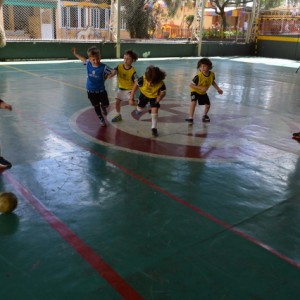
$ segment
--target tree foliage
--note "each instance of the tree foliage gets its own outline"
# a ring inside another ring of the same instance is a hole
[[[128,30],[131,38],[149,38],[149,34],[148,30],[149,26],[149,19],[151,16],[151,11],[144,5],[146,5],[146,1],[142,0],[127,0],[126,3],[126,10],[124,14],[124,18],[126,21]]]
[[[194,15],[187,15],[185,20],[188,27],[189,29],[192,24],[194,20]]]
[[[260,6],[262,9],[266,9],[266,10],[271,8],[275,8],[280,6],[286,3],[286,1],[282,0],[261,0],[260,5]],[[293,2],[292,0],[290,3]]]
[[[127,27],[131,38],[148,38],[155,32],[158,22],[159,22],[160,8],[154,5],[157,0],[121,0],[122,4],[125,8],[125,11],[123,17],[127,24]],[[222,21],[221,26],[222,31],[226,30],[226,17],[225,8],[230,7],[242,7],[249,3],[253,2],[253,0],[211,0],[210,3],[216,14],[220,16]],[[168,16],[171,18],[175,16],[178,9],[182,4],[182,0],[164,0],[167,6]],[[267,9],[280,6],[284,0],[261,0],[260,5],[262,9]],[[185,20],[189,28],[194,20],[194,16],[190,15]],[[298,0],[289,0],[293,2]]]
[[[182,1],[180,0],[164,0],[168,8],[168,16],[170,17],[174,17],[177,11],[177,10],[180,6]]]
[[[127,24],[127,28],[129,32],[131,38],[148,38],[153,35],[159,22],[159,17],[162,12],[160,6],[153,6],[154,2],[151,2],[147,0],[123,0],[124,2],[126,1],[126,6],[125,4],[126,9],[123,17]]]
[[[215,13],[221,17],[222,21],[222,29],[225,30],[226,28],[226,17],[225,8],[228,7],[237,7],[244,6],[248,3],[253,2],[253,0],[211,0],[212,9],[213,8],[215,9]]]

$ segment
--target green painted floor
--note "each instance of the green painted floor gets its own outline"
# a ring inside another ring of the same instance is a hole
[[[140,60],[134,64],[140,76],[149,64],[155,64],[166,71],[167,97],[163,100],[158,119],[159,138],[152,138],[148,112],[138,120],[132,112],[134,108],[125,103],[122,108],[123,122],[116,124],[109,122],[114,115],[115,78],[105,83],[111,103],[107,128],[101,128],[89,103],[85,90],[85,69],[79,62],[62,62],[0,63],[0,98],[13,105],[13,112],[0,110],[0,135],[2,155],[14,165],[0,175],[0,191],[10,191],[17,195],[20,203],[14,213],[0,215],[0,300],[59,299],[69,300],[116,299],[179,300],[198,299],[300,299],[300,263],[300,144],[291,138],[293,132],[300,131],[300,73],[295,73],[300,63],[287,60],[239,57],[212,58],[217,82],[225,93],[219,96],[213,88],[208,92],[212,103],[209,125],[201,122],[203,107],[196,107],[196,122],[192,127],[185,123],[190,100],[189,84],[196,73],[197,59]],[[109,66],[114,67],[121,61],[105,61]]]

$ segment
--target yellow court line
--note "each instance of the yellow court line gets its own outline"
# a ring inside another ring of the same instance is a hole
[[[57,83],[61,83],[67,86],[68,86],[81,90],[86,91],[86,89],[81,87],[79,87],[63,81],[54,79],[53,78],[45,77],[46,76],[41,77],[40,74],[38,74],[28,71],[15,67],[9,66],[3,66],[6,68],[15,70],[19,72],[21,72],[37,77],[45,79],[49,81],[52,81]]]
[[[294,42],[298,43],[300,41],[300,37],[299,35],[296,37],[288,37],[280,36],[282,37],[278,36],[258,36],[257,39],[260,40],[276,41],[287,42]]]

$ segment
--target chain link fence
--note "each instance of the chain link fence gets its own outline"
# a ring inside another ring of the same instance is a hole
[[[277,9],[278,10],[261,11],[260,15],[259,26],[259,35],[300,35],[300,17],[299,8],[295,6],[291,8]]]
[[[199,11],[202,1],[190,0],[165,1],[161,0],[118,0],[112,0],[103,1],[99,0],[73,1],[49,0],[6,0],[0,12],[0,23],[5,28],[7,41],[24,40],[42,40],[53,41],[57,40],[70,41],[115,41],[119,30],[121,40],[135,40],[152,41],[175,40],[179,42],[196,41],[199,36],[200,28]],[[203,18],[203,30],[201,30],[203,40],[217,40],[244,41],[247,29],[247,23],[251,14],[251,8],[243,7],[227,7],[223,19],[208,3],[205,8]],[[288,10],[280,11],[280,15],[274,16],[275,11],[262,11],[259,20],[259,34],[282,34],[299,32],[299,11],[295,7],[295,11]]]
[[[107,39],[109,35],[110,9],[110,5],[104,3],[99,4],[88,2],[54,1],[48,1],[38,0],[34,1],[28,0],[5,0],[2,11],[3,22],[6,33],[7,40],[94,40]]]

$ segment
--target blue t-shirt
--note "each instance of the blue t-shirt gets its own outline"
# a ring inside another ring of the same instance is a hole
[[[112,68],[111,68],[106,65],[102,63],[97,67],[93,67],[91,62],[87,59],[86,64],[87,74],[86,89],[93,92],[98,91],[104,91],[105,89],[105,80],[107,75],[111,74],[112,70]]]

